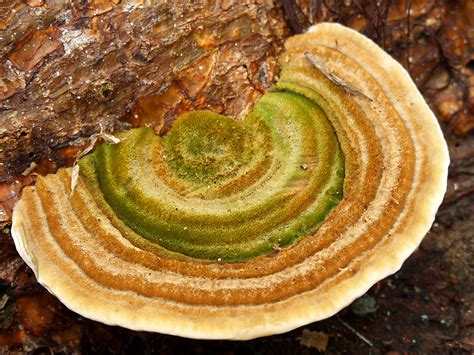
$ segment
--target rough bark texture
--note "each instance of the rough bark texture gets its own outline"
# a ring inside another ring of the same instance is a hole
[[[56,160],[58,148],[66,146],[79,137],[86,137],[99,130],[99,122],[106,131],[113,131],[124,127],[125,123],[152,123],[141,117],[127,117],[135,105],[140,105],[136,116],[148,110],[156,110],[160,104],[167,108],[160,113],[166,121],[180,111],[206,107],[235,117],[245,112],[271,81],[275,63],[275,57],[285,37],[285,29],[281,13],[270,2],[248,1],[222,2],[215,4],[157,1],[140,2],[100,1],[48,1],[42,6],[34,7],[15,1],[3,8],[5,29],[0,40],[0,72],[4,75],[0,88],[0,182],[12,180],[13,174],[21,172],[33,161],[50,158]],[[150,105],[150,101],[158,95],[163,99]],[[155,115],[153,125],[159,122]]]
[[[223,1],[218,4],[184,5],[180,2],[160,4],[138,4],[115,1],[74,1],[32,0],[0,4],[0,181],[0,219],[6,227],[0,235],[0,352],[10,351],[108,353],[223,353],[311,353],[318,349],[330,352],[382,353],[407,351],[429,353],[438,352],[471,353],[474,349],[474,274],[473,270],[474,202],[474,34],[472,1],[425,0],[361,1],[310,0],[273,2],[269,1]],[[34,182],[34,173],[47,173],[62,165],[71,164],[85,137],[100,129],[99,122],[108,132],[130,125],[150,125],[162,133],[178,113],[197,108],[208,108],[236,117],[247,110],[272,81],[278,52],[290,31],[302,31],[310,24],[323,20],[342,22],[368,35],[387,50],[407,68],[442,124],[449,146],[452,161],[447,195],[433,227],[417,252],[409,258],[400,272],[374,286],[364,297],[332,318],[306,326],[289,333],[246,342],[198,341],[163,335],[131,331],[86,320],[69,311],[36,282],[31,272],[16,254],[8,229],[9,212],[23,185]],[[35,170],[21,174],[33,161],[38,164]]]

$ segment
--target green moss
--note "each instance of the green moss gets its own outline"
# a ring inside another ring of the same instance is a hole
[[[195,111],[184,115],[177,119],[168,135],[163,140],[163,150],[166,160],[177,177],[190,183],[207,185],[220,182],[224,178],[231,176],[244,164],[249,151],[252,151],[251,137],[240,123],[225,116],[205,111]]]

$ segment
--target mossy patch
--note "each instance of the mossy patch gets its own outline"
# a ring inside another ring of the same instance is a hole
[[[344,159],[335,133],[325,114],[314,101],[300,94],[287,91],[266,93],[256,104],[253,110],[242,122],[207,111],[195,111],[177,118],[168,134],[163,137],[156,136],[150,128],[138,128],[125,133],[123,142],[115,145],[105,144],[81,161],[81,174],[100,192],[97,196],[107,202],[121,220],[140,236],[171,251],[195,258],[228,261],[239,261],[270,253],[314,232],[343,197]]]

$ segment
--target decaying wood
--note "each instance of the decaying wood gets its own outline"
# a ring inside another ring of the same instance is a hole
[[[359,302],[327,320],[309,325],[289,333],[245,342],[209,342],[131,331],[86,320],[69,311],[40,286],[16,253],[7,226],[0,234],[0,352],[156,353],[300,353],[322,350],[334,353],[347,351],[358,353],[471,353],[474,349],[474,266],[473,262],[474,218],[474,74],[473,2],[468,0],[390,0],[374,1],[352,0],[281,0],[276,4],[270,1],[223,1],[209,5],[180,2],[98,0],[84,1],[27,0],[0,2],[0,180],[10,182],[0,185],[0,221],[9,222],[8,213],[23,186],[34,181],[35,175],[54,171],[59,165],[72,165],[75,156],[87,146],[87,138],[100,130],[99,122],[107,133],[131,125],[149,125],[164,132],[175,115],[190,109],[207,108],[237,117],[272,83],[278,51],[291,28],[303,30],[313,23],[325,20],[341,22],[366,34],[387,50],[407,68],[441,123],[449,144],[452,163],[447,193],[432,229],[416,253],[407,261],[401,271],[374,286]],[[32,162],[38,164],[23,177]]]

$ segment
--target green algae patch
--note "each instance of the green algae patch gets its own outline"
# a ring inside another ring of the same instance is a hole
[[[123,134],[120,144],[105,144],[80,161],[81,173],[96,191],[95,196],[107,203],[121,221],[139,236],[169,251],[194,258],[227,261],[240,261],[267,254],[314,233],[343,196],[344,158],[333,128],[326,115],[312,99],[287,90],[267,93],[256,104],[252,112],[243,120],[239,121],[208,111],[194,111],[178,117],[169,132],[162,138],[148,128],[133,129]]]
[[[173,123],[173,127],[163,141],[163,150],[170,168],[178,178],[195,185],[203,185],[216,184],[229,177],[235,177],[235,173],[250,159],[249,153],[253,151],[252,146],[251,135],[241,123],[222,115],[217,114],[206,111],[197,111],[183,115]]]

